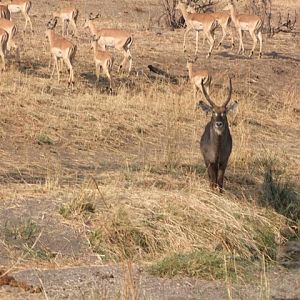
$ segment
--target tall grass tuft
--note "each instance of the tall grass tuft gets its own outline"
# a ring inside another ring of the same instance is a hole
[[[264,179],[262,189],[262,202],[264,205],[273,207],[277,212],[295,221],[300,220],[300,196],[293,185],[289,181],[283,182],[275,173],[271,163],[265,166]]]

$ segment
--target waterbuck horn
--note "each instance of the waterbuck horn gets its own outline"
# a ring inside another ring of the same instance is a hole
[[[226,107],[230,100],[231,100],[232,90],[232,84],[231,77],[229,77],[229,81],[228,94],[227,98],[223,105],[223,107]]]
[[[204,79],[201,80],[201,85],[203,93],[206,99],[212,107],[215,107],[216,106],[214,102],[212,101],[207,93],[207,92],[204,86]]]

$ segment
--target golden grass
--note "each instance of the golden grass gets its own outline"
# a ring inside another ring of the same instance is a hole
[[[92,57],[87,40],[81,37],[77,40],[80,44],[75,69],[77,82],[74,94],[67,90],[65,78],[61,84],[56,83],[56,78],[50,79],[45,48],[33,39],[25,42],[23,60],[20,71],[14,65],[3,75],[0,84],[1,125],[0,129],[2,162],[1,166],[2,190],[0,196],[2,200],[15,199],[25,201],[29,198],[52,197],[63,203],[71,203],[71,217],[66,222],[81,229],[93,250],[100,254],[103,261],[112,260],[117,261],[127,258],[141,262],[156,260],[171,253],[202,249],[237,255],[248,259],[264,255],[274,258],[275,244],[285,242],[283,233],[290,222],[271,208],[262,208],[258,204],[263,176],[262,161],[276,156],[277,168],[284,170],[284,178],[296,184],[299,177],[299,158],[297,144],[300,105],[296,84],[291,83],[288,91],[277,89],[272,96],[262,96],[260,89],[265,90],[265,74],[259,74],[263,84],[255,83],[251,63],[217,57],[200,63],[221,69],[215,73],[212,97],[220,102],[224,98],[225,88],[223,83],[227,65],[223,68],[223,60],[236,70],[239,65],[234,85],[233,99],[239,101],[238,113],[229,117],[234,143],[234,147],[226,175],[226,187],[228,191],[223,195],[215,193],[208,188],[207,175],[199,150],[199,139],[205,125],[210,120],[203,112],[196,111],[189,83],[182,82],[178,85],[153,79],[146,74],[139,76],[114,73],[114,95],[107,95],[103,90],[105,83],[101,82],[100,87],[94,84]],[[165,48],[161,38],[153,33],[139,31],[137,37],[135,69],[144,68],[146,61],[167,61],[166,66],[181,75],[186,74],[182,56],[176,61],[180,54],[182,32],[165,33],[166,42],[172,41],[173,47],[168,44],[168,56],[158,56]],[[95,205],[95,212],[88,216],[90,226],[83,226],[86,217],[76,205],[82,201]],[[153,38],[158,42],[157,49],[151,49],[148,42]],[[141,41],[142,34],[148,34],[149,39]],[[42,28],[36,34],[42,37]],[[33,43],[37,49],[30,48]]]

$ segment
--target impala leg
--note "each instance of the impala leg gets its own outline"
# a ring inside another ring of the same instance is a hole
[[[64,61],[67,66],[67,67],[69,71],[69,75],[68,86],[72,86],[71,87],[73,91],[74,81],[74,74],[73,67],[69,59],[68,58],[64,58]]]
[[[231,49],[233,50],[235,45],[234,40],[234,28],[231,27],[230,31],[231,41]]]
[[[109,82],[110,92],[111,90],[111,75],[110,74],[107,66],[105,66],[104,70],[103,68],[104,73],[107,77],[109,81]]]
[[[249,31],[251,36],[253,40],[253,45],[251,51],[249,55],[249,57],[252,57],[253,54],[257,44],[257,40],[256,33],[253,31]]]
[[[198,51],[199,37],[199,32],[200,31],[196,30],[196,45],[195,54],[196,56]]]
[[[27,18],[30,25],[31,31],[33,34],[33,28],[32,24],[31,19],[27,13]]]
[[[193,89],[194,99],[196,102],[197,98],[197,87],[194,83],[193,85]]]
[[[186,38],[187,34],[193,29],[191,27],[187,27],[187,28],[184,34],[183,48],[183,52],[187,51],[186,50]]]
[[[52,78],[54,74],[56,68],[57,71],[58,81],[58,82],[60,81],[60,77],[58,63],[58,58],[54,55],[53,54],[53,59],[54,63],[51,75],[50,79],[51,78]]]
[[[96,75],[96,83],[99,82],[100,78],[100,66],[97,62],[95,65]]]
[[[5,57],[4,53],[5,53],[4,45],[2,45],[0,53],[1,58],[3,63],[2,70],[3,71],[7,70],[6,69],[5,64]]]
[[[217,49],[219,49],[221,45],[227,34],[225,25],[224,25],[220,28],[222,28],[222,37],[217,47]]]
[[[207,32],[207,37],[209,41],[210,45],[210,48],[208,53],[206,57],[209,58],[211,54],[214,44],[214,38],[211,32],[209,32],[211,31]]]
[[[262,54],[262,33],[260,30],[257,35],[258,38],[260,43],[260,47],[259,58],[261,58]]]
[[[238,29],[239,37],[239,45],[238,54],[241,54],[239,53],[244,52],[244,47],[242,37],[242,32],[241,28]]]

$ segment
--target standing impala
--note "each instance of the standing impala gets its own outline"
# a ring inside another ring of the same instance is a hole
[[[238,53],[244,53],[244,47],[242,38],[243,34],[243,31],[249,31],[250,34],[253,40],[253,46],[249,56],[250,58],[253,54],[257,43],[257,39],[258,39],[260,43],[259,58],[261,58],[262,54],[262,27],[263,23],[261,18],[260,17],[255,15],[241,14],[238,15],[234,6],[232,2],[230,1],[226,7],[223,9],[225,10],[229,9],[230,11],[231,18],[239,34],[239,46]]]
[[[227,113],[235,109],[237,102],[234,103],[227,107],[228,104],[231,99],[232,88],[231,79],[229,79],[229,90],[227,98],[221,106],[216,105],[210,98],[206,91],[202,81],[203,94],[210,105],[205,104],[203,101],[199,101],[198,107],[202,108],[206,113],[211,112],[212,116],[210,121],[206,126],[200,142],[200,147],[208,172],[208,174],[211,188],[218,188],[221,193],[223,190],[223,186],[224,176],[230,154],[232,150],[232,139],[229,128],[227,118]]]
[[[79,12],[77,8],[74,6],[69,6],[67,7],[66,7],[57,12],[55,12],[53,13],[53,17],[56,17],[61,19],[62,25],[62,35],[68,35],[69,24],[71,24],[73,28],[74,34],[77,35],[77,27],[76,25]]]
[[[4,18],[8,20],[10,20],[11,16],[10,17],[10,12],[7,5],[3,4],[1,4],[0,7],[0,18]]]
[[[64,62],[69,70],[69,75],[68,84],[73,90],[74,84],[74,76],[73,63],[77,49],[76,45],[75,45],[65,38],[55,33],[54,29],[57,23],[57,17],[49,21],[47,25],[46,35],[48,38],[50,45],[50,51],[53,57],[54,64],[51,76],[52,77],[54,73],[56,67],[58,78],[58,83],[60,80],[60,75],[62,64],[60,63]]]
[[[230,14],[227,12],[215,12],[210,14],[217,22],[218,26],[220,26],[222,30],[222,37],[220,41],[217,46],[218,49],[221,45],[227,34],[227,31],[231,20],[230,18]],[[234,42],[233,33],[231,29],[230,33],[231,37],[231,42],[232,50],[234,47]]]
[[[4,29],[0,28],[0,54],[2,61],[3,65],[2,70],[6,70],[5,57],[7,50],[7,44],[9,36],[7,32]]]
[[[196,46],[195,55],[196,55],[198,51],[199,31],[203,30],[205,36],[208,40],[210,45],[209,53],[208,51],[207,58],[211,55],[211,54],[214,44],[214,31],[217,25],[217,23],[214,17],[209,14],[201,13],[188,13],[187,10],[187,4],[182,2],[179,2],[176,7],[176,9],[181,10],[184,19],[186,24],[186,30],[184,36],[183,46],[183,50],[186,51],[185,47],[187,34],[192,30],[196,30]]]
[[[203,84],[207,89],[209,95],[209,91],[211,83],[211,77],[209,74],[208,70],[204,69],[200,70],[194,70],[193,67],[193,62],[189,60],[187,62],[187,67],[189,74],[189,78],[193,88],[194,96],[194,100],[196,100],[198,88],[199,89],[203,92],[202,87],[202,82],[203,80]]]
[[[8,8],[10,11],[10,13],[17,13],[21,12],[23,15],[25,19],[25,25],[23,31],[25,32],[27,25],[28,21],[29,23],[31,28],[31,32],[33,32],[33,29],[31,20],[29,14],[32,4],[30,0],[11,0],[10,4],[9,2],[8,4]]]
[[[132,67],[132,57],[130,52],[130,48],[133,42],[133,38],[131,34],[127,31],[118,29],[97,29],[94,24],[95,19],[99,18],[100,14],[95,15],[94,17],[92,13],[90,13],[89,18],[85,20],[84,28],[89,28],[93,37],[94,35],[98,40],[99,45],[102,46],[115,48],[123,52],[124,58],[119,67],[118,70],[119,72],[127,61],[129,62],[129,74]]]
[[[100,77],[100,72],[101,68],[106,76],[108,77],[110,85],[110,91],[112,91],[111,77],[110,73],[112,69],[114,59],[113,58],[112,54],[103,47],[101,50],[96,37],[95,39],[95,36],[91,42],[91,46],[93,50],[94,54],[94,60],[95,64],[97,81],[99,81]]]

